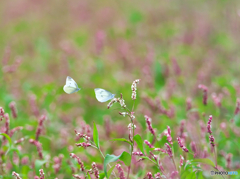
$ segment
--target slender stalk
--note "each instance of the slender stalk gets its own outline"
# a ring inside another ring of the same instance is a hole
[[[132,119],[130,116],[131,121],[131,125],[133,126],[131,126],[133,130],[132,137],[132,142],[131,149],[131,153],[130,166],[129,165],[128,170],[127,179],[129,179],[129,176],[131,168],[132,156],[134,144],[134,124]]]
[[[213,150],[214,150],[215,163],[216,167],[217,169],[217,155],[215,150],[215,146]]]

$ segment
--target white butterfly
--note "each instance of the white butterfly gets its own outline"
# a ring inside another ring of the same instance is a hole
[[[96,88],[94,89],[96,97],[99,102],[105,102],[113,98],[114,98],[115,94],[113,94],[110,92],[106,90],[100,88]]]
[[[68,94],[71,94],[80,90],[80,87],[79,89],[77,84],[71,77],[67,76],[66,83],[64,87],[63,86],[63,90]]]

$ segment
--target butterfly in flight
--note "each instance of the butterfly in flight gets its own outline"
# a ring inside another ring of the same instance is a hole
[[[68,94],[71,94],[80,90],[80,87],[79,89],[77,84],[71,77],[67,76],[66,83],[64,87],[63,86],[63,90]]]

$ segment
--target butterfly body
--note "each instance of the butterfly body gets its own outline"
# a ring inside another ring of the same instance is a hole
[[[96,88],[94,89],[96,97],[99,102],[105,102],[109,100],[114,98],[115,94],[113,94],[110,92],[106,90],[100,88]]]
[[[80,88],[78,88],[78,86],[76,82],[70,77],[68,76],[66,80],[66,83],[64,87],[63,86],[63,90],[68,94],[71,94],[80,90]]]

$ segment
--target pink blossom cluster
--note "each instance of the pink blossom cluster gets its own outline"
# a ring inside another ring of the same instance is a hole
[[[132,152],[132,155],[141,156],[143,156],[143,153],[141,152]]]
[[[221,107],[222,103],[221,105],[222,95],[221,94],[217,96],[216,92],[215,94],[214,92],[212,95],[212,98],[214,102],[217,107]]]
[[[33,139],[30,139],[29,142],[30,143],[36,146],[38,153],[40,159],[43,159],[42,148],[42,144],[40,142]]]
[[[209,137],[209,138],[211,146],[214,147],[215,146],[214,142],[214,138],[211,134]]]
[[[211,135],[212,133],[211,129],[212,115],[210,115],[209,118],[207,125],[207,129],[209,134]]]
[[[171,130],[169,126],[167,126],[167,132],[165,134],[167,137],[168,142],[171,144],[173,144],[171,134]]]
[[[94,174],[97,179],[99,178],[99,171],[95,162],[93,162],[92,165],[92,170]]]
[[[181,154],[180,156],[180,167],[182,167],[183,166],[184,158]]]
[[[0,109],[0,120],[1,122],[4,116],[4,110],[1,106]]]
[[[199,87],[197,88],[202,89],[203,93],[203,104],[206,105],[207,105],[208,92],[208,88],[204,85],[201,84],[197,86]]]
[[[54,170],[56,175],[58,173],[60,169],[62,164],[62,160],[64,156],[61,154],[60,154],[58,158],[56,155],[53,159],[54,162],[53,167]]]
[[[161,179],[162,178],[160,173],[158,171],[158,173],[154,175],[156,179]]]
[[[153,159],[157,162],[158,160],[157,161],[157,156],[155,155],[150,151],[149,153],[150,153]]]
[[[155,148],[154,151],[158,151],[164,153],[165,153],[167,152],[163,149],[159,148]]]
[[[118,171],[119,175],[119,178],[122,179],[126,179],[125,175],[124,177],[124,172],[120,164],[116,164],[116,166],[115,166]]]
[[[43,130],[43,123],[46,119],[46,117],[47,116],[43,115],[39,118],[38,125],[36,132],[36,139],[34,139],[38,141],[39,137]]]
[[[85,179],[85,177],[77,175],[78,174],[73,174],[72,176],[77,179]]]
[[[177,137],[177,140],[179,145],[182,149],[183,151],[188,152],[190,151],[183,145],[180,137]]]
[[[17,57],[15,61],[12,65],[7,65],[3,66],[3,72],[7,73],[11,73],[15,72],[20,65],[22,61],[22,58],[21,57]]]
[[[237,115],[240,111],[240,98],[237,98],[236,107],[234,114]]]
[[[197,149],[196,145],[194,141],[193,140],[190,144],[191,148],[194,153],[194,158],[197,154]]]
[[[16,179],[22,179],[19,175],[19,174],[13,171],[12,173],[13,177],[14,175]]]
[[[12,116],[13,118],[17,118],[17,113],[16,104],[13,100],[9,105],[9,106],[11,110]]]
[[[77,156],[75,155],[77,154],[71,153],[70,152],[70,157],[76,160],[77,160],[77,161],[80,166],[80,170],[83,171],[84,171],[84,165],[80,158]]]
[[[74,130],[76,135],[78,139],[83,138],[84,138],[87,143],[90,139],[90,137],[85,134],[78,133],[76,130]]]
[[[10,126],[10,119],[8,113],[5,113],[4,115],[5,121],[6,119],[4,129],[5,129],[4,133],[9,134]]]
[[[169,156],[169,157],[173,157],[173,154],[171,148],[168,143],[165,143],[166,149],[167,147],[166,151]]]
[[[180,75],[181,74],[181,70],[177,62],[176,58],[172,58],[172,63],[173,67],[172,65],[174,71],[176,75]]]
[[[145,140],[144,139],[144,143],[150,147],[148,148],[154,148],[154,147],[149,141]]]
[[[23,129],[23,127],[21,126],[19,126],[14,128],[10,131],[9,136],[12,137],[14,133],[18,131]]]
[[[147,175],[147,179],[154,179],[151,172],[148,172]]]
[[[155,131],[153,130],[151,122],[151,118],[146,115],[144,116],[148,127],[148,130],[153,134],[151,135],[155,135]]]
[[[91,143],[87,143],[84,142],[80,143],[76,143],[76,146],[79,147],[84,147],[86,150],[86,148],[91,146]]]
[[[125,100],[122,98],[122,93],[120,98],[115,98],[111,100],[107,106],[108,110],[114,103],[118,103],[122,106],[120,107],[126,108]]]
[[[138,80],[134,80],[131,87],[132,91],[132,99],[135,100],[136,99],[136,95],[137,85],[139,83],[140,79],[136,79]]]

